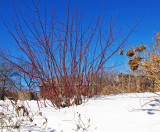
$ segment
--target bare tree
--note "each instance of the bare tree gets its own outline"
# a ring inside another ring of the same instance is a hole
[[[35,89],[36,88],[40,86],[39,82],[36,81],[38,80],[34,80],[36,79],[32,76],[29,76],[29,75],[23,72],[19,72],[20,81],[19,85],[21,86],[21,90],[28,90],[29,92],[33,92]],[[29,65],[22,65],[20,66],[24,68],[23,69],[27,70],[25,71],[30,70],[28,71],[32,74],[34,74],[34,73],[33,69],[31,69],[27,66]]]
[[[7,64],[3,62],[4,63],[0,63],[0,90],[2,95],[1,96],[1,97],[3,100],[5,95],[6,97],[8,93],[7,93],[4,91],[11,90],[15,90],[15,92],[18,88],[19,89],[18,81],[16,79],[18,75],[18,73],[16,69],[11,66],[11,65],[7,63]]]

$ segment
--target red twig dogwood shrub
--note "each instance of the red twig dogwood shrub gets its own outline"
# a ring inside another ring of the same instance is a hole
[[[102,77],[104,66],[109,59],[117,52],[123,47],[126,41],[138,23],[138,21],[129,32],[122,33],[120,28],[119,32],[114,32],[114,28],[115,18],[111,17],[109,23],[109,29],[106,25],[100,11],[99,15],[89,23],[84,20],[83,13],[79,15],[76,9],[75,14],[71,15],[70,8],[70,0],[68,5],[67,20],[64,22],[59,20],[56,15],[52,11],[52,16],[48,16],[46,7],[45,5],[44,14],[42,14],[39,8],[39,2],[37,3],[33,2],[33,13],[35,16],[30,16],[29,20],[26,16],[24,16],[21,10],[15,8],[16,19],[13,19],[14,29],[13,29],[7,24],[3,18],[2,19],[9,32],[15,40],[20,50],[23,57],[13,56],[7,56],[3,54],[2,57],[6,60],[13,64],[18,70],[26,74],[40,83],[41,95],[45,99],[50,99],[54,107],[58,108],[82,103],[82,95],[89,98],[96,94],[100,93],[102,86]],[[98,73],[99,75],[98,85],[93,86],[95,77]],[[28,69],[22,67],[19,62],[27,65]]]

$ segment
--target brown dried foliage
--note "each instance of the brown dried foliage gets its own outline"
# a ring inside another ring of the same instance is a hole
[[[137,63],[138,64],[142,61],[142,57],[138,56],[134,56],[134,60],[133,58],[134,63]]]
[[[130,67],[130,68],[132,71],[136,71],[139,67],[141,72],[142,70],[144,74],[145,73],[146,73],[145,76],[146,76],[151,80],[155,82],[156,87],[155,86],[154,89],[154,91],[160,90],[160,76],[159,78],[160,70],[160,62],[159,47],[158,49],[160,37],[160,31],[158,34],[157,32],[156,41],[157,41],[155,45],[152,44],[152,47],[150,49],[146,50],[147,46],[143,44],[140,44],[140,46],[135,48],[135,53],[136,51],[139,52],[144,52],[140,54],[140,56],[135,55],[133,51],[133,49],[129,49],[127,53],[126,54],[127,56],[132,57],[134,56],[134,58],[129,60],[128,63]],[[156,88],[158,89],[156,90],[155,90],[155,88]]]
[[[158,32],[156,38],[157,43],[160,39],[160,32]]]
[[[135,49],[135,53],[136,51],[141,52],[142,51],[140,47],[136,47]]]
[[[129,49],[127,53],[125,54],[129,57],[131,57],[135,55],[135,51],[133,49]]]
[[[143,44],[140,44],[141,51],[144,51],[145,50],[147,46]]]
[[[124,50],[120,50],[119,54],[122,55],[123,55]]]
[[[137,64],[133,64],[135,65],[131,65],[130,68],[132,71],[136,71],[138,69],[139,65]]]
[[[131,70],[133,71],[137,70],[139,65],[137,64],[139,63],[134,62],[134,59],[133,61],[132,59],[128,61],[128,63],[130,67]]]
[[[137,46],[135,49],[132,49],[132,48],[128,50],[128,53],[127,51],[126,56],[128,56],[130,58],[134,56],[134,58],[129,60],[128,63],[130,67],[130,68],[132,71],[136,71],[139,67],[140,62],[144,59],[140,56],[137,56],[136,54],[136,50],[137,52],[141,52],[145,50],[146,48],[147,47],[143,44],[140,44],[140,47]]]

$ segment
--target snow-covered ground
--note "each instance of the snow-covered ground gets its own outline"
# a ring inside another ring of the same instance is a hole
[[[85,104],[77,106],[73,106],[69,108],[63,108],[59,110],[54,109],[49,106],[46,108],[44,107],[40,109],[42,113],[47,119],[47,126],[45,130],[47,132],[73,132],[78,130],[78,126],[86,128],[87,132],[160,132],[160,110],[159,112],[160,103],[157,102],[160,101],[160,96],[150,93],[141,93],[136,94],[135,93],[131,94],[109,95],[101,96],[95,99],[91,99]],[[29,105],[34,112],[38,111],[37,102],[35,101],[28,101]],[[42,119],[37,118],[37,123],[42,123]],[[42,131],[37,128],[33,131]],[[3,101],[0,101],[1,107],[4,102]],[[157,101],[148,102],[152,100],[156,100]],[[22,129],[19,131],[26,131]],[[81,128],[79,131],[83,131]]]

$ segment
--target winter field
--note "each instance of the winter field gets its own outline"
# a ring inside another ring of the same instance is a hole
[[[29,105],[33,113],[41,113],[38,115],[34,115],[34,121],[30,124],[27,125],[27,122],[25,125],[21,124],[20,130],[14,129],[13,131],[20,131],[24,132],[29,130],[34,132],[35,131],[43,131],[43,127],[45,132],[72,132],[76,131],[99,132],[160,132],[160,113],[159,111],[160,103],[157,103],[160,99],[157,94],[147,93],[132,93],[130,94],[108,95],[102,96],[95,98],[90,99],[87,103],[77,106],[73,106],[69,108],[63,108],[59,110],[56,110],[50,106],[49,107],[50,102],[48,100],[47,103],[48,107],[44,107],[43,103],[40,104],[40,111],[36,101],[28,101],[22,102],[27,106]],[[4,101],[0,101],[0,107],[2,112],[5,112],[4,109],[5,106],[9,105],[9,110],[12,106],[8,100]],[[13,112],[12,110],[7,112],[8,114]],[[47,123],[44,126],[45,119]],[[1,115],[2,118],[6,118],[4,117]],[[2,130],[5,131],[5,128]]]

